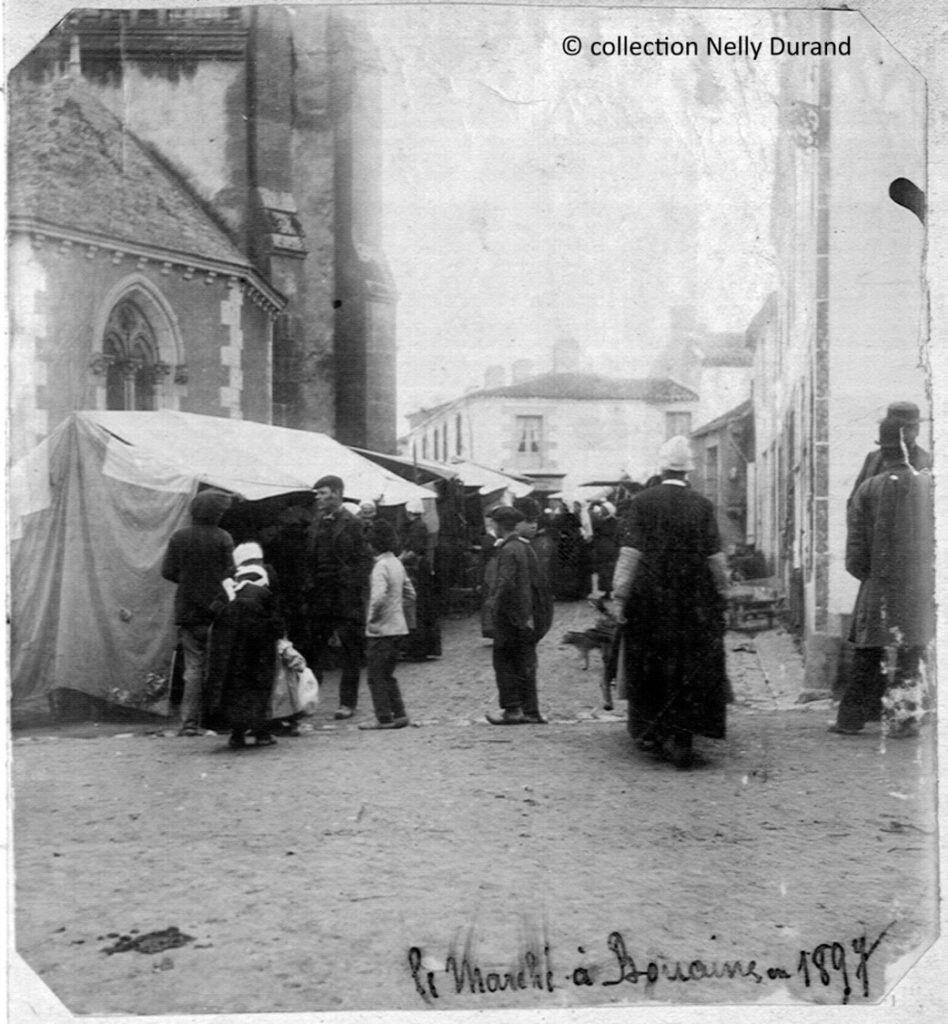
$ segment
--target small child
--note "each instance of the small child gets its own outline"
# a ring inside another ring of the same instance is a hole
[[[360,725],[363,730],[403,729],[409,722],[394,671],[398,652],[398,638],[408,634],[416,597],[414,588],[402,564],[394,552],[397,545],[395,530],[387,521],[377,520],[368,531],[367,540],[374,557],[366,622],[368,682],[377,721]]]

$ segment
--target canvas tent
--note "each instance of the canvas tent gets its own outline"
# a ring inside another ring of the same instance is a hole
[[[504,497],[516,498],[531,494],[535,487],[528,480],[482,466],[476,463],[456,458],[447,463],[436,463],[379,453],[359,448],[350,449],[378,464],[391,469],[407,479],[415,478],[425,482],[443,479],[461,481],[466,488],[475,489],[480,496],[489,500],[487,504],[492,504]]]
[[[74,413],[31,453],[12,467],[10,481],[10,575],[12,700],[14,710],[39,706],[51,692],[62,687],[120,703],[142,701],[150,676],[167,677],[174,645],[173,608],[174,586],[160,578],[160,566],[170,535],[188,521],[188,505],[201,486],[211,485],[253,501],[307,489],[322,474],[334,473],[345,479],[347,494],[376,498],[381,506],[396,506],[418,497],[433,507],[433,494],[362,458],[325,435],[242,421],[168,411],[144,412],[87,412]]]

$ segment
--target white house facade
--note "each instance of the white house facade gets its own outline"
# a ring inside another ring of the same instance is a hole
[[[595,480],[615,480],[624,476],[643,482],[656,471],[657,450],[670,435],[690,433],[698,403],[698,394],[669,378],[613,379],[594,374],[550,372],[508,385],[484,388],[409,416],[410,427],[402,452],[415,459],[445,462],[461,458],[534,481],[538,490],[567,491]]]

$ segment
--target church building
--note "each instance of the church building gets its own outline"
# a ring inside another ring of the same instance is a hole
[[[381,451],[395,451],[395,291],[381,247],[381,142],[379,74],[371,42],[356,12],[324,8],[251,7],[77,12],[68,16],[14,69],[9,82],[9,228],[11,458],[24,455],[75,409],[179,410],[327,432],[340,441]]]

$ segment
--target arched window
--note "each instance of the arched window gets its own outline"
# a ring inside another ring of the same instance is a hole
[[[110,410],[153,410],[157,407],[156,392],[161,380],[171,369],[170,365],[160,360],[158,344],[154,329],[139,305],[130,299],[123,299],[112,309],[105,327],[102,351],[106,361],[106,408]]]
[[[188,370],[180,331],[174,311],[167,299],[143,273],[134,272],[116,283],[101,300],[93,326],[94,349],[89,363],[92,379],[91,407],[100,409],[149,411],[163,408],[178,409],[181,398],[187,395]]]

